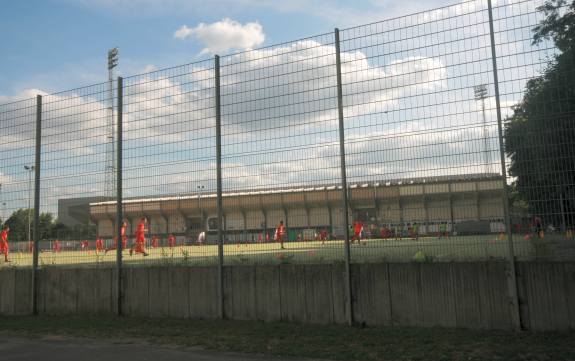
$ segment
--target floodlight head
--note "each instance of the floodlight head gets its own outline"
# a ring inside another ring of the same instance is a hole
[[[116,47],[114,48],[109,50],[108,55],[110,57],[116,57],[118,54],[118,50],[120,50]]]
[[[478,100],[480,100],[486,98],[487,94],[487,88],[485,84],[481,84],[481,85],[474,86],[475,99]]]
[[[108,52],[108,68],[109,70],[117,66],[118,62],[118,54],[119,50],[116,46],[116,48],[110,49]]]

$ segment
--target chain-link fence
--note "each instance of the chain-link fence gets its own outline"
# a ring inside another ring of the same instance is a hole
[[[263,264],[398,261],[447,261],[503,259],[574,259],[573,229],[575,218],[575,124],[573,117],[575,78],[572,44],[537,35],[546,16],[539,0],[497,1],[492,8],[487,0],[477,0],[272,46],[162,70],[0,106],[0,189],[2,222],[9,225],[7,258],[12,266],[31,266],[35,239],[39,266],[183,264]],[[122,212],[119,223],[117,200],[121,200]],[[573,10],[564,4],[558,14]],[[117,258],[120,244],[124,257]]]

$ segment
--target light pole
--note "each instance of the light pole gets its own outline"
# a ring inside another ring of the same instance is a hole
[[[106,196],[112,198],[115,196],[116,180],[116,152],[115,148],[116,144],[115,139],[116,124],[114,116],[113,70],[118,64],[118,58],[119,48],[113,48],[108,51],[108,99],[106,123],[107,140],[106,147],[106,165],[105,163],[106,171],[105,177]]]
[[[6,222],[5,215],[5,208],[6,204],[4,201],[2,193],[2,185],[0,182],[0,201],[2,206],[1,210],[0,219],[1,220],[0,223],[4,223]]]
[[[28,242],[32,241],[31,240],[30,238],[31,232],[31,192],[32,187],[31,183],[32,179],[31,180],[32,173],[36,167],[32,166],[26,166],[25,164],[24,169],[29,172],[28,173],[29,177],[28,188]]]
[[[488,93],[487,88],[485,84],[474,86],[475,101],[481,101],[482,108],[483,124],[483,134],[484,152],[484,156],[485,174],[490,173],[490,162],[489,138],[486,119],[485,108],[485,99]]]
[[[201,208],[201,204],[200,201],[201,197],[201,193],[205,188],[205,186],[203,185],[199,185],[196,187],[198,191],[198,208],[200,213],[201,225],[202,230],[204,227],[204,214]]]

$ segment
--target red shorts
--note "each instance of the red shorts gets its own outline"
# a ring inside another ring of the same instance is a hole
[[[135,244],[135,249],[133,250],[137,253],[145,253],[144,241],[141,241],[137,240]]]
[[[8,242],[0,241],[0,253],[7,254],[8,254],[9,250]]]

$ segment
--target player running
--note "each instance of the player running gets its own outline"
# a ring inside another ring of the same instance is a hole
[[[147,220],[145,217],[142,217],[135,233],[136,239],[134,244],[130,250],[130,256],[132,256],[134,252],[137,253],[141,253],[145,256],[149,255],[145,249],[145,236]]]
[[[284,240],[286,233],[286,229],[282,219],[281,220],[276,230],[276,241],[279,241],[281,246],[281,249],[285,249],[284,244]]]
[[[8,239],[9,227],[8,225],[4,225],[0,234],[0,253],[4,254],[5,262],[11,262],[8,258],[9,250]]]
[[[126,222],[123,222],[121,228],[122,247],[122,251],[126,249],[127,247],[127,238],[126,234],[127,224]],[[106,249],[105,251],[105,255],[108,251],[115,250],[116,250],[118,246],[118,241],[116,236],[115,239],[115,245]]]

